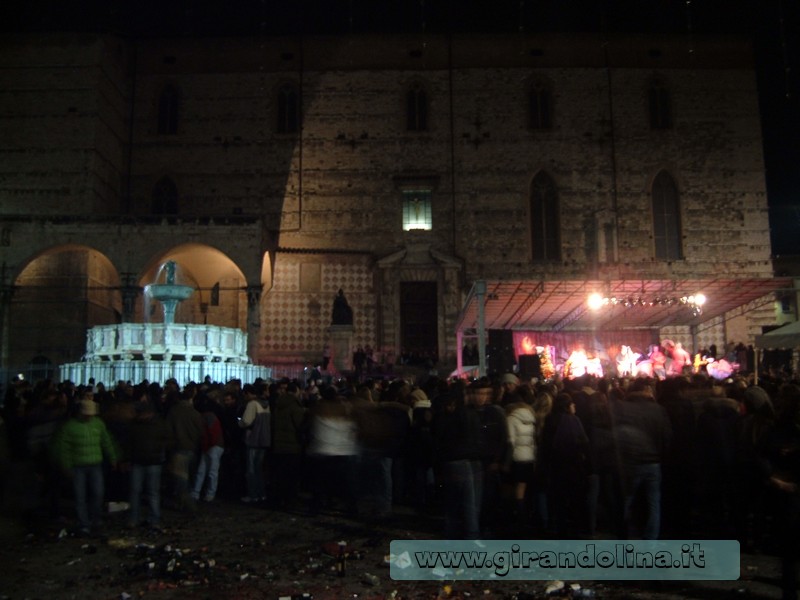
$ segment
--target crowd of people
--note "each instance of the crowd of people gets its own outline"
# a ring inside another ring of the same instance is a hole
[[[378,520],[391,517],[394,507],[404,504],[442,518],[442,534],[449,539],[502,538],[578,539],[606,534],[616,539],[738,538],[745,548],[779,550],[787,563],[785,589],[794,589],[793,568],[800,537],[800,387],[796,381],[766,380],[757,385],[741,374],[720,382],[704,373],[611,379],[591,376],[528,382],[508,373],[471,381],[430,377],[416,385],[403,380],[317,381],[200,382],[179,386],[177,382],[78,386],[65,382],[15,383],[6,395],[3,409],[4,487],[23,464],[37,474],[37,501],[58,517],[65,492],[73,495],[77,533],[92,536],[102,519],[104,500],[129,502],[128,526],[161,527],[162,503],[190,513],[219,498],[312,514],[336,509],[356,518]]]

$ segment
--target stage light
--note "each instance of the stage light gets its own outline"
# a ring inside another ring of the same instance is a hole
[[[588,296],[587,300],[587,304],[590,310],[599,310],[603,306],[608,303],[608,299],[603,297],[598,293],[593,293]]]
[[[589,309],[596,311],[606,306],[610,305],[614,306],[621,305],[626,308],[640,307],[645,308],[660,306],[668,306],[683,305],[689,308],[693,316],[698,316],[702,314],[702,306],[706,303],[707,299],[705,295],[700,293],[679,297],[654,296],[651,300],[642,296],[614,297],[607,297],[595,292],[588,295],[587,300],[587,305]]]

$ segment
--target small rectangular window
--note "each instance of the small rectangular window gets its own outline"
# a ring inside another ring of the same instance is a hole
[[[162,135],[173,135],[177,133],[178,113],[178,96],[176,90],[169,85],[162,92],[159,98],[157,132]]]
[[[649,90],[649,101],[650,123],[652,129],[670,129],[672,126],[672,119],[671,100],[669,91],[660,87],[654,87]]]
[[[403,192],[403,231],[422,230],[432,230],[432,211],[431,190],[407,190]]]
[[[420,132],[428,130],[428,106],[427,95],[424,89],[419,86],[414,86],[407,92],[406,119],[406,123],[408,131],[418,131]]]
[[[547,90],[537,89],[532,91],[529,98],[530,102],[529,109],[529,127],[534,130],[547,130],[552,128],[551,107],[551,96]]]
[[[299,117],[300,113],[299,98],[299,91],[292,86],[283,86],[278,93],[276,132],[281,134],[288,133],[296,133],[299,129]]]

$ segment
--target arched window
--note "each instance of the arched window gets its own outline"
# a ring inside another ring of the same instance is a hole
[[[407,130],[412,131],[428,131],[428,105],[427,94],[424,88],[419,84],[414,84],[408,90],[406,96],[406,112]]]
[[[294,133],[299,131],[300,119],[300,110],[299,93],[296,86],[292,84],[283,85],[278,91],[277,102],[277,114],[276,133]]]
[[[553,180],[547,173],[541,172],[533,180],[531,185],[530,202],[532,253],[533,260],[542,260],[551,261],[560,260],[561,254],[559,205],[557,190]]]
[[[676,260],[682,258],[680,207],[678,190],[673,178],[666,171],[661,171],[656,177],[653,183],[652,190],[653,220],[653,235],[655,246],[655,258],[665,260]]]
[[[152,214],[157,215],[174,215],[178,214],[178,192],[175,184],[169,177],[163,177],[155,186],[153,191],[152,206]]]
[[[649,104],[649,112],[651,129],[670,129],[672,126],[672,115],[671,96],[669,90],[662,84],[657,82],[652,84],[648,92]]]
[[[178,111],[179,97],[177,92],[174,87],[168,85],[163,89],[159,98],[158,109],[158,134],[169,135],[177,134],[178,124]]]
[[[547,130],[552,128],[552,96],[550,90],[542,84],[537,82],[531,86],[529,93],[529,103],[528,110],[529,118],[528,125],[531,130]]]

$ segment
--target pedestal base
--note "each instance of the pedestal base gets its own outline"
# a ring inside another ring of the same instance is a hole
[[[352,358],[353,352],[352,345],[354,329],[353,325],[331,325],[328,330],[331,341],[331,361],[335,370],[339,372],[343,372],[352,370]]]

